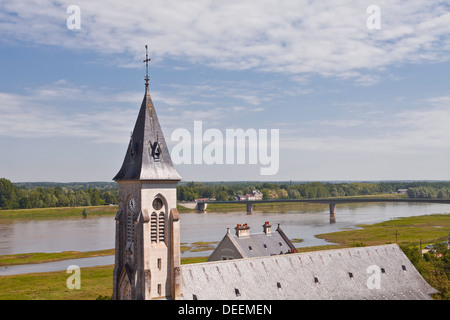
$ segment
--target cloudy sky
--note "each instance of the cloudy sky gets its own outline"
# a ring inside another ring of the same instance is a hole
[[[170,150],[180,144],[171,137],[178,128],[194,134],[194,121],[201,121],[203,132],[211,129],[224,134],[230,129],[279,131],[278,149],[279,156],[276,174],[262,175],[263,162],[239,164],[178,164],[176,168],[186,181],[265,180],[300,180],[315,181],[338,180],[450,180],[450,6],[448,1],[431,0],[399,1],[386,0],[374,1],[304,1],[300,0],[218,1],[210,0],[92,1],[1,0],[0,7],[0,175],[14,181],[110,181],[120,168],[144,93],[145,45],[149,45],[150,65],[150,90]],[[254,148],[263,148],[259,142]]]

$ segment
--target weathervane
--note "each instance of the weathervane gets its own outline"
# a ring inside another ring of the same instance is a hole
[[[145,85],[147,88],[149,84],[148,67],[148,62],[152,60],[148,58],[148,47],[149,46],[145,45],[146,53],[146,59],[142,61],[146,63],[146,72]]]

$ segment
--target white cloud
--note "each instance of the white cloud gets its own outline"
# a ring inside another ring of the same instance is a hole
[[[361,85],[375,84],[379,79],[370,73],[400,63],[447,60],[450,46],[450,23],[448,7],[444,1],[417,0],[413,2],[381,0],[376,3],[381,9],[381,30],[368,30],[366,23],[368,16],[366,9],[373,1],[330,0],[318,1],[266,0],[262,1],[238,0],[222,2],[207,0],[184,2],[172,0],[134,1],[130,3],[116,0],[100,1],[81,0],[77,2],[81,9],[81,30],[71,31],[66,28],[65,20],[69,17],[65,10],[69,4],[63,1],[26,1],[3,0],[0,6],[0,37],[8,40],[27,41],[61,46],[74,50],[92,50],[105,54],[130,54],[137,61],[142,60],[143,44],[149,44],[152,58],[157,61],[169,57],[212,66],[219,68],[236,70],[251,69],[292,74],[319,74],[323,76],[340,76],[353,74]],[[122,61],[124,66],[131,66],[133,61]]]
[[[114,143],[125,144],[134,125],[140,105],[144,96],[142,92],[125,91],[119,92],[106,88],[94,90],[84,85],[76,85],[64,79],[52,83],[26,89],[20,93],[0,92],[0,136],[5,136],[25,138],[74,137],[82,138],[95,143]],[[159,118],[165,130],[173,130],[180,127],[190,127],[196,119],[204,121],[206,126],[223,128],[227,122],[253,112],[263,111],[264,107],[256,107],[263,101],[267,101],[271,99],[270,95],[259,94],[247,84],[233,83],[229,88],[222,84],[216,85],[180,85],[150,92],[156,106]],[[217,103],[218,99],[228,99],[232,98],[243,103],[238,105],[234,101]],[[195,100],[200,97],[202,101]]]
[[[377,156],[431,154],[438,156],[448,155],[450,151],[450,96],[440,96],[420,101],[422,107],[405,111],[395,111],[365,114],[361,114],[356,119],[357,113],[352,113],[353,119],[328,119],[316,121],[305,122],[300,125],[302,131],[288,130],[282,131],[288,133],[284,136],[282,135],[281,144],[282,148],[305,151],[324,152],[335,152],[339,153],[352,152],[359,154],[372,154]],[[306,135],[305,131],[314,133],[312,137]]]
[[[99,93],[94,93],[82,88],[76,88],[69,83],[58,82],[52,86],[48,85],[30,91],[25,95],[9,93],[0,93],[0,115],[0,135],[5,136],[25,138],[66,137],[74,137],[83,138],[96,143],[126,143],[130,126],[135,121],[136,113],[116,104],[116,95],[109,96]],[[76,108],[64,106],[67,101],[80,106]],[[109,108],[101,108],[99,101],[109,104]],[[93,96],[97,99],[90,100]],[[97,104],[93,108],[92,103]],[[91,108],[87,107],[91,103]]]

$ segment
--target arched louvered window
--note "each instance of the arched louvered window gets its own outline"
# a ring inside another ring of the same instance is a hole
[[[165,242],[166,234],[166,215],[165,208],[166,206],[162,196],[159,195],[153,199],[152,206],[154,211],[151,215],[150,221],[151,239],[151,243],[161,243]]]
[[[129,211],[127,215],[127,240],[128,242],[132,242],[133,240],[133,216],[132,212]]]
[[[159,242],[164,242],[165,240],[165,216],[164,212],[160,212],[159,214],[158,225],[158,230]]]
[[[151,235],[151,243],[156,243],[157,241],[157,215],[154,211],[151,215],[150,225],[151,231],[150,229]]]

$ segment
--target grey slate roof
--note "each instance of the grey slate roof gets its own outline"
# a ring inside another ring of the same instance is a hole
[[[437,292],[420,275],[398,246],[395,244],[389,245],[320,251],[263,257],[210,262],[182,265],[183,293],[183,299],[190,300],[195,298],[200,300],[204,299],[231,300],[246,299],[250,300],[307,299],[333,299],[337,300],[366,299],[405,299],[409,300],[420,299],[431,299],[429,295]],[[372,265],[384,268],[385,273],[380,273],[380,289],[369,289],[367,282],[371,274],[367,272],[367,268]]]
[[[229,228],[224,237],[213,252],[208,259],[208,261],[213,261],[222,260],[225,255],[229,259],[247,258],[285,254],[297,251],[293,245],[284,233],[279,225],[278,226],[275,232],[250,233],[244,236],[240,235],[231,235]]]
[[[236,243],[237,243],[246,256],[244,257],[252,257],[269,256],[274,255],[283,254],[287,253],[290,248],[289,246],[281,236],[278,232],[273,232],[268,235],[264,233],[252,234],[248,237],[240,237],[233,235],[231,235]]]
[[[181,177],[175,169],[172,162],[157,115],[147,86],[144,98],[142,103],[121,169],[114,178],[113,180],[171,180],[180,181]],[[159,158],[154,156],[155,147],[158,143],[160,150]]]

